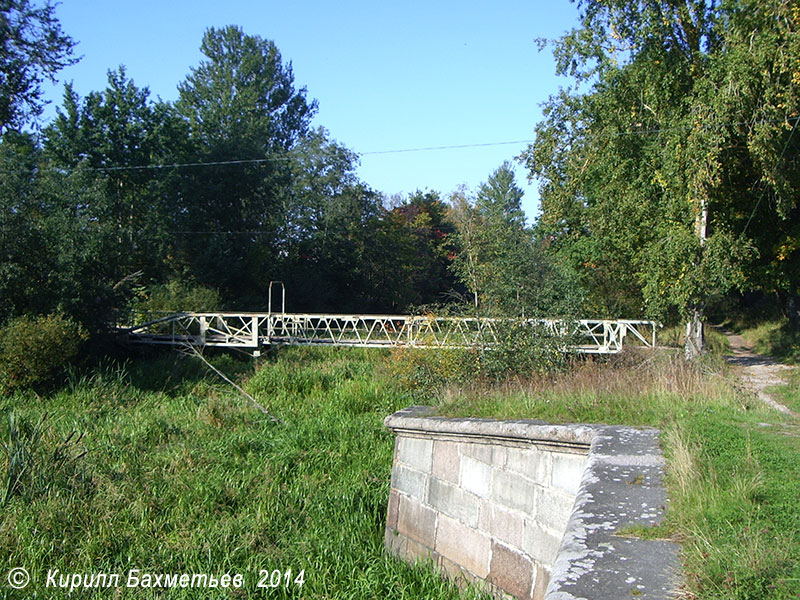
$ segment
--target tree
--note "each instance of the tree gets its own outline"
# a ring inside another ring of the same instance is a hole
[[[518,231],[525,229],[525,215],[521,205],[523,190],[516,184],[514,171],[510,162],[506,161],[494,171],[487,181],[480,186],[476,200],[476,207],[487,219],[496,223],[503,223],[510,229]]]
[[[280,235],[281,278],[291,291],[293,306],[299,310],[364,311],[369,309],[372,301],[368,284],[368,275],[373,236],[380,211],[379,196],[357,178],[357,155],[332,139],[322,127],[309,132],[290,152],[291,161],[292,187],[281,212],[286,216]]]
[[[0,136],[10,129],[18,129],[40,114],[43,106],[41,85],[45,77],[54,80],[54,74],[64,67],[74,64],[78,60],[71,55],[76,42],[61,31],[60,25],[55,16],[55,5],[48,0],[43,7],[36,7],[28,0],[1,0],[0,5]]]
[[[479,279],[479,268],[482,225],[479,215],[468,195],[467,186],[463,186],[451,194],[450,201],[449,219],[454,223],[456,230],[454,238],[457,251],[453,253],[451,269],[470,293],[472,306],[477,313],[479,306],[479,290],[482,290],[482,283]]]
[[[42,228],[36,226],[35,217],[41,213],[37,205],[34,190],[35,172],[38,160],[38,153],[31,135],[7,133],[0,145],[0,241],[0,324],[12,317],[22,315],[26,308],[36,310],[45,299],[42,294],[42,282],[47,278],[48,261],[44,255],[49,247]],[[42,306],[45,310],[50,307]]]
[[[578,309],[579,297],[575,284],[545,256],[541,242],[526,225],[524,212],[521,207],[522,190],[517,186],[511,164],[505,161],[480,187],[473,201],[462,194],[456,194],[452,201],[451,217],[457,226],[456,244],[458,248],[452,268],[473,296],[475,308],[485,313],[509,316],[556,317],[573,313]]]
[[[684,318],[688,322],[687,355],[702,351],[702,315],[711,300],[732,290],[782,286],[796,296],[799,254],[792,250],[797,228],[798,140],[792,138],[800,108],[797,95],[800,73],[797,60],[798,16],[787,3],[744,0],[675,2],[655,0],[597,1],[583,4],[581,27],[556,42],[554,52],[560,74],[573,76],[582,87],[551,97],[535,143],[524,155],[532,174],[541,178],[542,229],[552,241],[553,251],[571,262],[596,294],[594,303],[608,310],[627,298],[630,308],[658,318]],[[768,275],[759,265],[768,256],[779,256]],[[776,229],[784,242],[777,247],[773,242]]]
[[[480,186],[472,207],[467,209],[474,213],[466,219],[462,218],[461,223],[466,226],[469,221],[480,223],[476,231],[465,230],[461,238],[465,253],[455,263],[458,270],[462,272],[462,280],[472,282],[474,298],[481,299],[485,308],[492,312],[521,314],[523,310],[517,301],[520,287],[525,285],[521,277],[526,254],[531,240],[530,233],[526,228],[524,213],[521,208],[522,191],[516,184],[511,163],[505,162]]]
[[[389,211],[383,220],[388,228],[397,227],[394,262],[397,276],[405,282],[403,306],[441,303],[452,292],[456,282],[449,269],[453,249],[452,236],[455,229],[448,217],[446,204],[442,201],[438,192],[417,190]]]
[[[221,29],[211,28],[206,31],[201,44],[201,51],[207,58],[197,67],[192,69],[186,80],[178,86],[180,95],[177,105],[179,111],[188,120],[192,135],[208,153],[238,152],[241,158],[265,158],[272,151],[288,151],[304,136],[317,107],[316,101],[307,101],[305,88],[295,89],[291,63],[284,65],[279,50],[272,41],[256,36],[247,35],[238,27],[228,26]],[[254,155],[243,157],[242,152]]]
[[[150,101],[148,88],[139,88],[127,77],[124,67],[108,72],[108,84],[105,90],[91,93],[84,99],[79,98],[70,85],[66,86],[63,104],[52,124],[45,129],[44,155],[52,168],[72,170],[82,167],[103,193],[90,205],[86,199],[78,199],[74,214],[84,214],[115,237],[117,241],[113,255],[105,259],[117,268],[117,280],[138,272],[148,281],[165,279],[168,269],[180,270],[180,265],[170,263],[165,257],[174,253],[179,218],[183,210],[180,174],[173,169],[154,168],[181,161],[188,154],[187,127],[168,103]]]
[[[84,169],[66,171],[41,167],[41,153],[29,135],[8,132],[0,146],[0,167],[4,175],[0,181],[0,322],[19,316],[63,312],[94,331],[102,328],[113,319],[113,308],[119,305],[119,292],[113,288],[117,271],[116,240],[112,232],[90,214],[81,210],[81,206],[91,206],[101,201],[103,191],[97,187],[94,175]]]
[[[262,296],[269,278],[269,267],[278,263],[280,233],[285,225],[292,187],[290,151],[307,135],[309,123],[316,109],[316,102],[307,100],[305,88],[295,89],[291,64],[283,65],[280,53],[272,41],[244,34],[238,27],[229,26],[222,29],[210,29],[204,34],[201,49],[206,58],[179,86],[180,97],[175,106],[187,123],[195,162],[211,164],[186,172],[181,230],[195,232],[187,237],[181,254],[200,283],[222,288],[228,297]]]

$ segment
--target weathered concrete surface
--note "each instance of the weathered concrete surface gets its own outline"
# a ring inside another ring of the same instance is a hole
[[[427,407],[412,407],[389,416],[384,423],[398,435],[387,519],[386,546],[389,551],[408,560],[429,559],[445,572],[468,581],[483,580],[489,589],[522,599],[669,598],[680,582],[677,545],[662,540],[646,541],[616,535],[629,525],[654,525],[661,521],[667,502],[662,482],[663,463],[655,430],[595,425],[550,425],[540,421],[498,421],[483,419],[450,419],[433,416]]]
[[[619,536],[618,532],[632,525],[652,526],[661,523],[668,502],[663,485],[663,459],[658,447],[656,430],[618,427],[598,427],[574,507],[557,556],[545,598],[549,600],[566,600],[635,597],[645,599],[665,599],[675,597],[680,581],[679,546],[668,541],[635,539]]]

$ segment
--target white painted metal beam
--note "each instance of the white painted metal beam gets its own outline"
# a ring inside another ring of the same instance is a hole
[[[360,315],[293,313],[186,313],[177,313],[121,330],[131,342],[143,344],[190,345],[255,349],[268,345],[326,345],[360,347],[470,348],[479,345],[497,343],[496,326],[507,320],[494,318],[446,317],[403,315]],[[640,346],[655,347],[658,322],[641,320],[597,320],[585,319],[574,321],[547,319],[529,319],[521,322],[536,326],[543,326],[555,334],[567,335],[577,341],[569,350],[577,353],[610,354],[621,352],[625,337],[629,334]]]

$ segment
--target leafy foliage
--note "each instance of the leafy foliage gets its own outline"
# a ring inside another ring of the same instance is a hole
[[[262,265],[276,265],[281,251],[279,233],[285,223],[291,201],[292,178],[290,153],[307,134],[309,122],[316,110],[316,102],[307,100],[305,88],[295,89],[291,65],[285,65],[275,43],[256,36],[246,35],[240,28],[229,26],[221,29],[210,28],[203,37],[201,48],[205,58],[179,86],[180,97],[174,107],[187,124],[193,162],[214,163],[188,172],[181,183],[181,195],[186,199],[175,219],[175,230],[188,232],[180,238],[180,260],[199,283],[220,288],[226,296],[245,298],[263,294],[270,277],[264,277]]]
[[[46,76],[53,81],[55,72],[78,61],[71,56],[75,42],[61,31],[60,25],[55,16],[55,5],[48,0],[43,6],[36,6],[29,0],[5,0],[0,6],[0,136],[12,129],[19,129],[31,119],[40,115],[42,107],[42,91],[40,86]]]
[[[81,345],[87,336],[84,330],[72,320],[59,314],[37,317],[20,317],[10,320],[0,331],[0,387],[8,392],[47,383],[62,372],[68,363],[76,356]]]
[[[545,325],[523,320],[510,320],[495,324],[494,343],[483,348],[480,353],[480,365],[482,374],[490,380],[499,381],[511,380],[517,377],[529,377],[563,371],[570,363],[570,354],[564,350],[571,340],[557,331],[553,331]]]
[[[279,232],[281,279],[285,282],[298,309],[314,311],[362,309],[371,303],[370,286],[363,283],[369,273],[372,260],[375,233],[381,209],[379,196],[356,176],[357,157],[353,152],[330,138],[327,131],[319,127],[303,138],[292,151],[292,182],[286,222]]]
[[[69,174],[81,169],[87,185],[97,190],[93,199],[80,192],[59,199],[70,213],[93,224],[95,234],[111,237],[111,244],[103,247],[104,258],[95,255],[94,260],[103,260],[110,267],[108,277],[115,283],[140,271],[150,278],[163,278],[171,264],[164,257],[175,254],[175,216],[182,211],[177,174],[169,171],[154,179],[150,165],[176,162],[185,155],[187,128],[169,104],[150,101],[148,88],[139,88],[127,76],[124,68],[108,72],[108,86],[101,92],[92,92],[84,99],[79,98],[70,85],[66,86],[63,104],[52,124],[45,129],[44,158],[51,177],[63,169]]]
[[[581,26],[555,43],[554,51],[560,74],[573,76],[580,86],[550,98],[536,141],[524,155],[532,174],[542,178],[542,231],[552,242],[551,250],[572,265],[587,288],[593,290],[592,303],[603,315],[620,312],[673,319],[703,308],[713,298],[739,288],[797,297],[800,254],[795,252],[800,218],[797,203],[800,166],[797,161],[800,138],[795,134],[800,116],[797,10],[786,3],[749,1],[672,3],[655,0],[614,2],[602,0],[583,4]]]
[[[0,179],[0,321],[25,314],[44,314],[61,311],[77,320],[92,331],[96,331],[113,318],[113,309],[120,299],[120,290],[114,286],[121,278],[125,261],[116,261],[119,240],[112,221],[99,221],[90,209],[105,200],[93,174],[81,168],[66,172],[39,168],[41,153],[28,135],[5,135],[0,146],[0,160],[10,176]]]
[[[568,360],[564,349],[571,342],[557,332],[533,320],[537,318],[565,318],[567,322],[582,309],[583,293],[578,282],[566,265],[546,255],[545,244],[536,230],[527,227],[521,205],[522,190],[515,184],[513,168],[507,161],[497,169],[479,189],[474,199],[462,192],[454,193],[450,215],[456,226],[455,244],[457,248],[451,268],[471,294],[469,313],[479,316],[501,317],[485,335],[477,355],[476,374],[494,380],[554,371],[564,367]]]
[[[451,216],[457,227],[456,243],[459,249],[454,258],[452,269],[471,293],[475,311],[479,314],[499,316],[526,317],[543,316],[554,317],[572,314],[579,309],[581,301],[580,289],[563,269],[545,255],[542,241],[526,226],[521,204],[522,190],[515,184],[513,171],[509,163],[503,163],[480,188],[475,198],[470,200],[463,192],[454,195]]]
[[[356,177],[357,155],[331,138],[323,128],[308,129],[317,102],[306,99],[305,88],[295,89],[292,71],[272,42],[230,27],[208,30],[201,45],[205,57],[180,86],[180,99],[174,104],[151,100],[148,89],[137,86],[121,67],[109,72],[107,88],[80,98],[68,84],[56,118],[45,130],[41,147],[32,136],[9,132],[0,139],[0,209],[0,323],[15,316],[63,311],[95,333],[123,315],[131,303],[139,310],[189,309],[198,304],[255,310],[266,307],[269,280],[286,282],[294,309],[385,312],[403,310],[408,304],[439,301],[455,282],[448,270],[450,226],[438,194],[418,194],[388,210],[379,195]],[[198,298],[174,286],[189,280],[200,289],[218,289],[220,298]]]
[[[428,394],[434,391],[439,391],[444,386],[474,381],[481,377],[481,365],[478,350],[448,349],[433,351],[426,349],[403,348],[392,349],[392,359],[388,366],[391,376],[413,390]]]
[[[222,300],[218,291],[213,289],[174,279],[164,284],[155,284],[139,290],[137,296],[131,301],[130,308],[132,313],[131,318],[138,323],[160,317],[168,313],[183,312],[210,312],[221,309]]]
[[[393,262],[400,267],[397,271],[397,293],[404,299],[396,302],[397,306],[441,303],[458,285],[449,268],[457,243],[454,239],[455,228],[448,216],[448,208],[437,192],[423,192],[418,190],[402,202],[395,206],[384,216],[382,226],[385,230],[390,244],[381,259],[390,269]]]

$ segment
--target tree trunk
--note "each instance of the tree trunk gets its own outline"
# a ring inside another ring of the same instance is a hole
[[[685,345],[685,357],[687,361],[693,360],[705,352],[704,324],[702,318],[703,316],[700,308],[696,306],[691,307],[689,320],[687,323]],[[701,259],[707,237],[709,213],[707,197],[704,192],[701,196],[700,204],[695,223],[695,232],[698,237],[700,246],[700,253],[697,262],[692,266],[696,268],[701,261]]]
[[[693,360],[705,352],[704,325],[702,319],[702,313],[698,308],[692,309],[690,318],[687,324],[685,346],[685,357],[687,361]]]
[[[800,306],[798,306],[798,299],[794,294],[790,294],[786,302],[788,317],[788,324],[791,331],[800,331]]]

